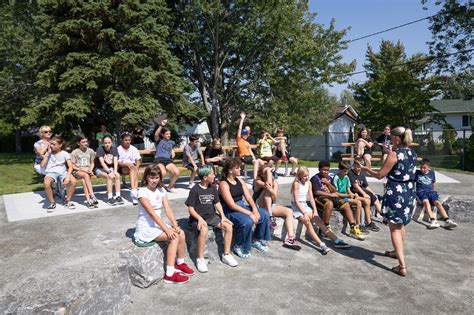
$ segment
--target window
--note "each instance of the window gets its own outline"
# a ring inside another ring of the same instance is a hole
[[[472,119],[471,115],[462,115],[462,127],[470,127],[471,125],[471,119]]]

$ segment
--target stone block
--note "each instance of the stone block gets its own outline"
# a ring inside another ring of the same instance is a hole
[[[449,197],[443,203],[444,207],[448,213],[450,218],[451,218],[455,221],[461,222],[472,223],[474,215],[474,200],[465,198]]]
[[[205,258],[211,261],[220,261],[223,253],[224,244],[223,233],[221,229],[209,227],[206,243],[205,250]],[[182,222],[181,227],[185,232],[188,252],[192,260],[195,260],[197,257],[197,240],[198,242],[199,231],[190,225],[187,220]]]
[[[120,257],[125,260],[131,283],[137,287],[146,288],[161,280],[164,275],[164,253],[162,248],[158,245],[147,247],[138,247],[130,244],[130,248],[120,252]]]

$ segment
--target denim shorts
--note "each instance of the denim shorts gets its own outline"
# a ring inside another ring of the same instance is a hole
[[[435,191],[423,191],[415,193],[420,201],[423,202],[423,200],[428,200],[432,205],[434,202],[439,200],[439,196],[437,192]]]
[[[296,203],[297,202],[292,201],[291,204],[294,218],[298,218],[304,215],[305,214],[311,214],[313,210],[309,207],[306,201],[302,202],[299,202],[303,209],[304,209],[304,213],[301,212]]]
[[[56,182],[58,182],[58,178],[62,183],[67,177],[67,172],[61,173],[63,174],[56,173],[52,172],[54,173],[45,173],[45,176],[51,177]]]

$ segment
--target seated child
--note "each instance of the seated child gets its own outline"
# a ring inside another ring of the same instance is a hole
[[[320,248],[323,255],[326,255],[330,250],[325,243],[320,240],[313,227],[312,222],[315,222],[324,234],[332,240],[334,241],[334,246],[338,248],[349,248],[351,245],[336,237],[334,233],[331,232],[319,217],[314,200],[313,195],[312,184],[309,180],[309,170],[304,166],[300,166],[291,188],[291,203],[294,217],[304,224],[312,240],[317,243]],[[308,196],[311,205],[311,209],[307,204]]]
[[[323,209],[323,221],[330,231],[332,231],[332,227],[328,224],[334,208],[339,209],[350,225],[350,235],[359,240],[364,240],[365,238],[357,225],[356,225],[350,205],[348,202],[342,204],[335,187],[331,183],[332,179],[329,175],[330,165],[329,161],[320,161],[318,166],[319,170],[318,174],[314,175],[311,179],[313,194],[317,204]]]
[[[447,213],[439,199],[439,195],[434,189],[434,184],[436,180],[434,171],[430,169],[430,161],[427,159],[423,159],[420,163],[420,170],[417,170],[415,174],[416,186],[416,194],[418,199],[422,202],[425,209],[430,218],[430,224],[427,229],[434,229],[440,226],[432,210],[432,206],[437,208],[444,222],[443,228],[444,227],[449,229],[457,227],[457,223],[450,219]]]
[[[258,171],[258,167],[264,162],[260,159],[256,158],[251,148],[251,144],[248,142],[250,134],[248,129],[242,129],[244,120],[247,115],[243,112],[239,115],[241,117],[236,137],[237,151],[237,155],[239,159],[240,159],[242,163],[247,164],[253,165],[253,178],[255,181]]]
[[[76,188],[76,179],[72,176],[73,168],[69,154],[65,151],[61,150],[64,142],[62,138],[58,136],[55,136],[50,139],[49,147],[41,162],[41,167],[45,169],[44,185],[45,191],[50,204],[47,209],[47,212],[53,212],[56,207],[56,204],[52,187],[54,182],[61,181],[63,184],[68,186],[64,207],[71,209],[75,209],[75,205],[71,200],[73,194]]]
[[[272,145],[276,142],[270,135],[267,131],[263,131],[260,138],[258,142],[258,146],[259,154],[260,159],[272,166],[275,161],[276,163],[279,159],[278,157],[273,155]]]
[[[366,178],[365,174],[361,172],[362,167],[364,163],[363,159],[359,157],[355,157],[353,166],[348,175],[350,182],[351,186],[350,188],[352,192],[358,195],[362,202],[364,206],[367,215],[367,207],[375,206],[377,213],[381,214],[381,204],[379,200],[375,194],[370,188]],[[378,231],[381,229],[376,226],[374,222],[370,219],[369,223],[365,222],[365,227],[372,231]]]
[[[77,179],[81,179],[86,200],[86,206],[89,208],[98,208],[98,201],[94,194],[91,180],[91,176],[93,175],[95,152],[89,148],[89,142],[87,138],[83,135],[78,135],[76,138],[76,142],[79,147],[70,154],[73,167],[72,175]]]
[[[158,164],[164,177],[168,171],[170,173],[169,184],[165,189],[169,192],[174,192],[174,185],[178,178],[179,178],[180,172],[172,160],[175,158],[175,152],[174,148],[175,142],[171,138],[171,130],[165,127],[167,123],[167,119],[161,121],[159,126],[154,134],[155,145],[156,151],[154,159],[154,163]]]
[[[183,166],[192,171],[190,176],[188,188],[191,189],[195,186],[194,181],[198,168],[204,164],[204,158],[200,148],[199,140],[199,136],[195,135],[189,135],[189,143],[184,147],[183,154]]]
[[[94,173],[97,177],[106,179],[107,203],[112,206],[117,204],[121,205],[125,203],[121,197],[121,190],[120,175],[118,172],[118,160],[119,154],[117,148],[113,146],[112,137],[107,135],[102,140],[103,145],[98,148],[96,154],[96,158],[94,164]],[[115,187],[115,199],[113,196],[113,184]]]
[[[275,155],[281,160],[290,162],[292,165],[292,169],[290,173],[290,175],[295,175],[296,173],[296,169],[298,165],[298,161],[297,158],[293,157],[288,151],[287,138],[284,134],[282,129],[277,129],[276,132],[275,142],[277,143],[276,153]],[[281,162],[281,161],[279,160],[276,164],[276,169],[277,171],[279,166]]]
[[[215,138],[211,143],[211,145],[207,147],[205,151],[204,152],[204,159],[206,164],[209,164],[213,166],[214,172],[217,177],[217,170],[218,166],[222,166],[225,158],[223,149],[222,148],[221,141],[219,138]]]
[[[166,253],[166,270],[164,278],[164,283],[171,284],[181,284],[189,281],[189,276],[194,275],[194,271],[184,262],[186,245],[185,234],[179,227],[168,200],[166,191],[163,184],[161,171],[158,165],[150,165],[145,169],[138,195],[138,210],[139,210],[134,237],[136,243],[142,243],[154,241],[161,242],[168,242]],[[163,207],[172,226],[168,225],[162,220],[161,215]]]
[[[126,175],[130,175],[130,194],[132,201],[133,205],[138,205],[138,175],[141,162],[141,156],[138,150],[133,146],[131,146],[131,134],[127,132],[121,135],[121,145],[117,149],[119,154],[118,163],[118,170],[120,174]]]
[[[190,215],[190,223],[194,225],[199,231],[198,248],[196,263],[198,271],[207,273],[208,269],[207,263],[204,257],[204,252],[208,231],[208,225],[220,229],[224,230],[224,253],[222,257],[222,262],[232,267],[238,266],[237,262],[231,253],[231,248],[233,227],[233,223],[225,217],[216,186],[211,185],[214,181],[215,175],[210,165],[199,166],[198,173],[200,182],[192,188],[185,203],[188,207]]]

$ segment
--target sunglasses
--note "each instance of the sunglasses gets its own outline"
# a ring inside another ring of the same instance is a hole
[[[48,131],[43,131],[43,133],[52,133],[52,131],[50,130]]]

